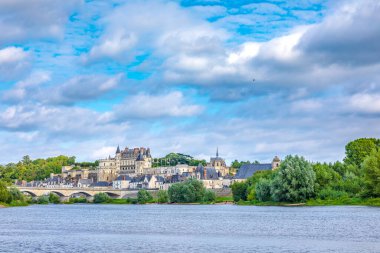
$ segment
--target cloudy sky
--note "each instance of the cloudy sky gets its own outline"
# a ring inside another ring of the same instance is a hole
[[[155,157],[172,152],[180,152],[207,159],[219,147],[220,154],[227,159],[270,161],[274,155],[300,154],[311,160],[334,161],[344,158],[344,144],[358,137],[380,137],[380,2],[376,0],[273,0],[269,1],[187,0],[180,1],[86,0],[0,0],[0,163],[16,161],[28,153],[32,158],[60,155],[74,155],[80,160],[93,160],[113,154],[118,143],[121,147],[150,146]]]

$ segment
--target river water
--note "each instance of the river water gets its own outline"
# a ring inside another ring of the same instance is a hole
[[[380,208],[362,207],[265,207],[221,205],[77,205],[35,205],[27,207],[7,208],[0,209],[0,252],[150,252],[293,252],[340,252],[345,253],[356,252],[380,252]]]

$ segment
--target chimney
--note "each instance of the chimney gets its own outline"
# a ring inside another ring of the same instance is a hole
[[[204,171],[204,175],[202,176],[204,176],[204,180],[208,179],[207,178],[207,170],[205,167],[203,173]]]

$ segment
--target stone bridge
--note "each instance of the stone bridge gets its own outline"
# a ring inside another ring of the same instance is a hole
[[[102,188],[58,188],[36,187],[17,187],[20,191],[33,197],[37,197],[45,195],[49,195],[51,193],[58,195],[63,201],[67,200],[71,197],[74,197],[80,195],[85,197],[89,200],[92,200],[94,195],[98,193],[105,193],[111,197],[116,199],[121,198],[136,197],[138,190],[120,190],[106,187]],[[154,193],[156,190],[148,190]]]

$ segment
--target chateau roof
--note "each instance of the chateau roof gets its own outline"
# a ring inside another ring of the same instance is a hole
[[[253,176],[254,173],[258,171],[268,170],[272,170],[272,164],[243,164],[238,171],[235,177],[237,179],[245,179],[249,177]]]
[[[197,169],[196,167],[196,172],[200,174],[200,179],[206,180],[213,179],[217,179],[219,178],[219,174],[214,167],[203,167],[202,165],[198,165]],[[206,179],[204,176],[206,171]]]

